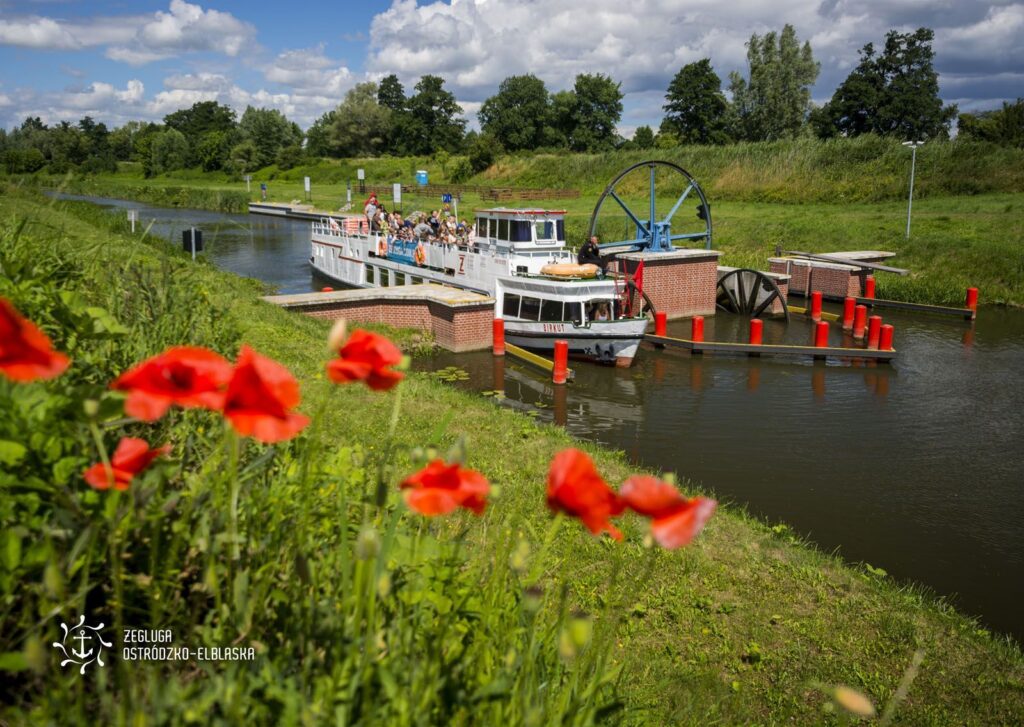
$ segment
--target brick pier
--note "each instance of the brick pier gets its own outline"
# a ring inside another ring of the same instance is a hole
[[[702,315],[714,315],[716,308],[717,263],[721,253],[713,250],[680,249],[674,252],[658,253],[630,253],[618,255],[618,259],[623,261],[629,273],[634,275],[641,261],[643,262],[643,291],[649,296],[657,311],[666,313],[669,320]]]
[[[274,304],[309,316],[331,320],[342,318],[354,323],[381,323],[401,328],[414,328],[431,332],[439,346],[457,352],[490,348],[492,341],[493,298],[454,288],[433,284],[421,284],[396,287],[357,289],[289,295],[267,296],[262,299]]]

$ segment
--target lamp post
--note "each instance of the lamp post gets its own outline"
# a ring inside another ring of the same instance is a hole
[[[909,141],[903,142],[903,145],[912,149],[912,162],[909,193],[906,232],[906,239],[910,238],[910,228],[914,181],[916,162],[916,149],[925,143],[922,139],[917,141]]]

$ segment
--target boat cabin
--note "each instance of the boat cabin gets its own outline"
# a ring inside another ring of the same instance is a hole
[[[612,322],[634,318],[625,311],[612,281],[585,280],[571,281],[543,278],[500,280],[496,292],[496,311],[500,311],[501,317],[509,321],[524,321],[546,323],[562,323],[577,326],[588,326],[594,322]]]
[[[571,251],[565,249],[565,210],[492,208],[476,211],[476,241],[478,246],[491,249],[499,254],[513,254],[518,257],[534,257],[548,261],[569,260],[573,258]],[[517,269],[513,273],[527,273],[527,266],[523,265],[521,270]]]

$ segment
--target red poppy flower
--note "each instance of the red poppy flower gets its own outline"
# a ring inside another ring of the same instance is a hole
[[[94,489],[105,490],[112,486],[118,490],[126,490],[134,477],[147,468],[154,459],[170,452],[170,444],[151,449],[146,441],[140,438],[124,437],[120,441],[111,459],[109,468],[102,463],[97,463],[84,472],[84,478]]]
[[[556,454],[549,468],[547,491],[547,505],[554,511],[561,511],[580,519],[594,535],[606,531],[617,540],[622,538],[621,532],[611,524],[610,517],[621,513],[625,506],[598,473],[590,457],[579,449],[567,449]]]
[[[129,392],[125,405],[125,413],[145,421],[153,421],[161,417],[173,403],[183,407],[202,407],[220,410],[224,400],[224,389],[233,374],[231,364],[219,354],[204,348],[179,345],[144,361],[119,376],[110,387]]]
[[[686,498],[673,486],[654,477],[638,475],[629,478],[620,489],[620,495],[627,506],[636,512],[651,518],[651,532],[656,541],[664,548],[673,549],[687,545],[702,529],[718,505],[715,500],[702,497]]]
[[[338,357],[327,363],[327,373],[331,380],[337,383],[347,383],[363,381],[372,389],[380,391],[392,389],[403,378],[403,374],[389,368],[400,363],[402,359],[401,351],[387,338],[365,330],[357,329],[351,335],[345,344],[340,348]]]
[[[405,492],[405,500],[408,506],[421,514],[430,516],[450,513],[460,506],[467,508],[478,515],[482,515],[486,506],[486,497],[489,491],[489,483],[480,472],[463,468],[457,464],[445,464],[441,459],[435,459],[419,471],[405,478],[400,486]]]
[[[276,361],[260,355],[243,344],[229,382],[223,406],[223,413],[238,433],[268,443],[289,439],[303,429],[309,422],[308,417],[291,411],[300,401],[298,383],[288,370]]]
[[[0,372],[12,380],[25,382],[40,379],[51,379],[63,373],[70,364],[70,359],[64,354],[54,351],[50,340],[35,324],[21,316],[8,300],[0,297]]]

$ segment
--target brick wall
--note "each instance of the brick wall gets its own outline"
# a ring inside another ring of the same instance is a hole
[[[801,296],[808,288],[808,274],[810,274],[810,291],[818,290],[827,296],[843,298],[849,296],[857,297],[863,295],[863,285],[868,271],[846,265],[780,258],[769,258],[770,272],[791,274],[788,289]]]
[[[676,253],[639,253],[620,256],[630,274],[634,275],[641,259],[644,263],[643,278],[643,290],[649,296],[657,311],[666,313],[669,320],[700,315],[714,315],[716,308],[717,265],[719,253],[715,251],[688,251],[689,255],[685,257],[676,257]]]
[[[333,301],[303,305],[294,309],[306,315],[331,320],[342,318],[355,323],[382,323],[403,328],[414,328],[431,332],[439,346],[457,352],[490,348],[492,341],[493,303],[452,306],[437,301],[419,300],[381,300],[363,299],[347,301]]]

